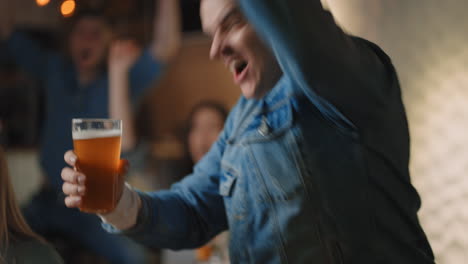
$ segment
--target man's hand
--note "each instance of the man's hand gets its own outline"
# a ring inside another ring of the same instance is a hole
[[[86,176],[82,173],[78,171],[76,166],[77,164],[78,158],[74,152],[71,150],[65,153],[64,158],[66,163],[73,168],[67,167],[63,168],[61,175],[64,182],[62,189],[66,195],[65,202],[66,206],[70,208],[75,208],[80,207],[82,203],[82,199],[86,192]],[[118,194],[117,196],[119,201],[122,194],[124,183],[124,176],[128,169],[128,162],[125,160],[121,160],[119,168],[119,174],[118,178],[116,182],[118,190]]]
[[[135,41],[131,40],[117,40],[112,43],[110,48],[108,64],[109,64],[109,69],[111,73],[122,74],[128,74],[129,71],[141,54],[141,48],[137,45]]]
[[[75,208],[80,206],[82,202],[82,198],[86,191],[85,183],[86,179],[86,176],[76,170],[76,166],[77,158],[76,154],[72,151],[67,151],[64,156],[65,162],[73,168],[67,167],[63,168],[61,176],[64,181],[62,188],[63,192],[67,195],[65,199],[65,203],[67,207],[71,208]]]

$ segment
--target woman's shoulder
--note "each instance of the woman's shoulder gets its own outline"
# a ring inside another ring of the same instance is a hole
[[[64,262],[53,247],[45,243],[35,240],[28,240],[15,243],[11,246],[9,252],[11,257],[15,260],[17,264],[27,264],[31,263],[38,264],[46,263],[57,264],[61,264]]]

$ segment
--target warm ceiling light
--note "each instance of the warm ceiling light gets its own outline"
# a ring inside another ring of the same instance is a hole
[[[66,0],[61,4],[60,8],[61,14],[65,17],[69,17],[73,14],[75,10],[76,4],[74,0]]]
[[[50,0],[36,0],[36,4],[39,6],[44,6],[48,4],[49,4]]]

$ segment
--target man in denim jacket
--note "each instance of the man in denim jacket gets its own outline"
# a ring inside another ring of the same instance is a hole
[[[124,234],[149,245],[177,249],[198,247],[222,231],[230,229],[230,258],[233,263],[345,263],[368,264],[385,263],[404,264],[435,263],[432,251],[417,218],[421,200],[411,184],[408,170],[409,154],[408,128],[398,80],[390,59],[375,44],[345,34],[335,23],[330,13],[324,11],[319,0],[201,0],[201,13],[204,31],[214,37],[210,57],[223,61],[231,71],[243,95],[229,117],[222,134],[210,151],[197,165],[193,173],[167,191],[148,193],[137,192],[126,186],[115,212],[101,216],[109,232]],[[77,207],[85,190],[85,176],[66,167],[62,173],[67,206]],[[72,167],[75,163],[76,157],[70,150],[64,158]]]

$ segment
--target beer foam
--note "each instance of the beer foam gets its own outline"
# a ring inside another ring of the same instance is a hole
[[[109,137],[116,137],[121,136],[121,130],[119,129],[108,130],[104,130],[90,129],[92,130],[74,131],[72,133],[73,139],[78,140]]]

